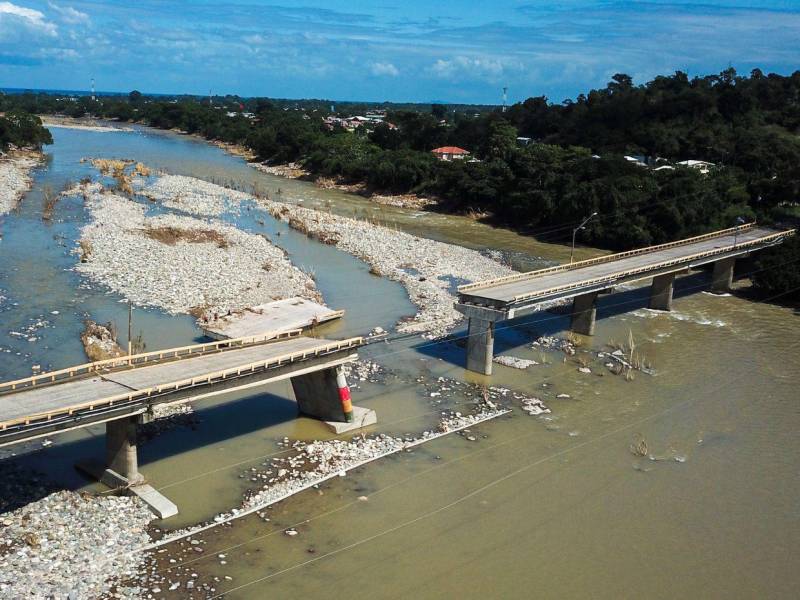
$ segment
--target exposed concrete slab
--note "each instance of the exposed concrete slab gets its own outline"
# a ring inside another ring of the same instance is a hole
[[[208,323],[201,323],[201,328],[205,335],[217,340],[242,338],[274,331],[283,331],[308,328],[343,316],[344,310],[333,310],[328,307],[300,297],[295,297],[255,306],[229,316],[223,316],[216,320]]]
[[[149,484],[143,483],[129,488],[129,492],[141,499],[156,516],[160,519],[165,519],[179,514],[178,508],[175,504],[151,486]]]
[[[377,423],[377,416],[374,410],[356,406],[353,406],[353,421],[349,423],[333,421],[324,421],[330,430],[337,434],[341,434],[361,429]]]

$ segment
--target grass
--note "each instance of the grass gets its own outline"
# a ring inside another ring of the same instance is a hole
[[[59,194],[54,193],[50,186],[44,186],[42,192],[43,197],[42,216],[42,220],[48,222],[52,220],[53,214],[56,206],[60,198]]]
[[[228,248],[230,244],[225,236],[217,231],[209,229],[183,229],[168,226],[164,227],[148,228],[141,230],[147,237],[168,245],[174,245],[179,242],[194,243],[214,243],[220,248]]]
[[[81,253],[80,258],[80,262],[84,263],[88,261],[92,254],[93,248],[91,242],[87,240],[81,240],[79,243]]]
[[[645,439],[640,435],[642,434],[637,434],[636,440],[630,446],[630,452],[636,456],[645,457],[649,455],[649,451],[647,443]]]

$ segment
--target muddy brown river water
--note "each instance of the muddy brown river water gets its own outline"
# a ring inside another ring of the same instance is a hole
[[[357,382],[353,402],[377,410],[380,422],[373,432],[418,433],[434,425],[444,407],[458,409],[457,400],[430,395],[441,377],[508,388],[543,399],[552,413],[533,417],[512,402],[513,413],[471,429],[469,436],[453,435],[367,465],[265,510],[268,521],[254,514],[203,534],[204,552],[187,554],[175,543],[158,556],[160,571],[183,586],[153,597],[187,597],[185,568],[229,598],[533,598],[795,598],[800,587],[800,451],[800,317],[791,308],[702,293],[708,275],[700,273],[679,280],[672,314],[646,311],[646,289],[634,288],[601,298],[596,336],[582,339],[575,358],[529,346],[540,335],[564,336],[567,318],[549,313],[505,324],[498,333],[497,352],[542,362],[523,371],[497,365],[491,379],[464,372],[458,342],[434,343],[417,338],[371,345],[361,353],[391,370],[384,383]],[[351,215],[371,214],[412,233],[464,245],[507,252],[517,265],[529,268],[569,258],[568,247],[543,243],[462,218],[374,206],[364,199],[260,173],[220,150],[187,137],[140,130],[125,134],[55,129],[50,163],[36,173],[36,185],[18,213],[4,217],[0,256],[0,349],[0,379],[26,374],[32,364],[60,366],[84,360],[77,336],[85,313],[98,320],[123,320],[124,305],[69,270],[76,258],[68,253],[86,216],[81,207],[60,203],[58,223],[48,226],[38,217],[40,187],[79,179],[89,168],[78,161],[82,155],[130,157],[173,172],[268,189],[274,196]],[[196,428],[178,428],[151,440],[141,448],[142,469],[151,483],[178,504],[182,514],[162,524],[167,530],[190,526],[238,505],[250,483],[249,470],[285,450],[275,443],[283,438],[311,440],[330,436],[317,421],[296,418],[286,382],[261,390],[228,394],[198,402]],[[400,285],[370,276],[361,262],[269,222],[294,261],[316,265],[320,290],[334,307],[348,309],[348,319],[324,331],[331,336],[365,332],[375,325],[386,327],[414,310]],[[88,430],[62,436],[55,445],[21,459],[69,488],[100,490],[79,477],[71,467],[78,457],[102,453],[102,431]],[[191,319],[143,309],[135,316],[150,350],[191,341],[199,335]],[[595,353],[632,337],[655,374],[636,373],[632,380],[611,374]],[[48,323],[23,338],[9,334],[35,325],[38,319]],[[576,358],[585,360],[592,373],[579,373]],[[646,457],[632,450],[644,441]]]

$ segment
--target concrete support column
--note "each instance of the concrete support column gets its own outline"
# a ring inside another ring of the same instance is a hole
[[[474,317],[469,318],[467,349],[467,362],[466,369],[486,375],[491,375],[492,371],[493,357],[494,333],[494,322]]]
[[[670,311],[672,306],[673,292],[673,285],[675,277],[675,272],[654,277],[652,283],[649,307],[654,310]]]
[[[582,295],[575,296],[573,302],[573,309],[571,321],[571,330],[576,333],[589,336],[594,334],[596,318],[596,300],[599,292],[593,292]]]
[[[137,417],[133,416],[106,422],[106,468],[127,480],[131,484],[141,483],[144,479],[138,470],[137,446],[136,435]]]
[[[734,266],[736,261],[735,257],[731,257],[722,259],[714,263],[712,277],[711,292],[723,293],[729,291],[732,283]]]
[[[301,414],[324,421],[334,433],[341,434],[375,424],[378,420],[374,410],[352,405],[343,366],[338,366],[319,371],[298,375],[290,379],[299,410]]]
[[[291,382],[300,413],[325,421],[346,422],[346,417],[340,396],[338,379],[340,367],[323,370],[292,377]],[[342,372],[341,377],[345,377]]]

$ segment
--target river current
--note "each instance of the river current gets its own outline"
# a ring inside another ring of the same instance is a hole
[[[425,385],[442,377],[503,387],[541,398],[553,412],[536,418],[519,411],[472,429],[471,437],[453,435],[371,464],[273,507],[268,524],[253,514],[209,533],[205,556],[191,565],[203,578],[219,577],[227,598],[304,597],[392,598],[509,597],[790,598],[800,589],[800,476],[796,433],[800,427],[800,317],[792,309],[739,297],[702,294],[708,276],[700,272],[678,280],[672,314],[648,311],[646,288],[632,288],[601,298],[596,336],[582,339],[580,350],[607,350],[606,344],[634,342],[653,368],[653,375],[637,372],[632,380],[611,374],[601,360],[590,360],[591,373],[581,373],[574,359],[529,345],[539,335],[565,336],[567,318],[549,313],[501,326],[496,352],[540,362],[524,371],[498,366],[490,379],[463,370],[463,349],[455,342],[434,344],[418,338],[371,345],[361,353],[392,370],[384,385],[359,381],[353,402],[378,411],[376,432],[417,433],[436,424],[441,407]],[[142,129],[113,133],[53,128],[54,143],[18,211],[0,218],[0,380],[28,375],[34,363],[52,369],[86,361],[79,338],[84,319],[116,322],[124,336],[127,308],[124,300],[74,273],[77,232],[89,217],[79,200],[62,199],[51,223],[41,221],[42,193],[93,173],[83,156],[130,158],[173,173],[269,192],[273,198],[352,216],[370,217],[415,234],[474,248],[499,250],[518,268],[528,269],[569,259],[569,247],[541,242],[464,218],[379,206],[359,197],[261,173],[215,147],[190,137]],[[196,428],[177,428],[149,441],[140,448],[140,464],[149,481],[180,506],[181,514],[162,524],[167,530],[192,525],[238,505],[250,482],[243,473],[280,451],[280,439],[321,439],[330,436],[319,422],[296,417],[287,382],[261,389],[223,395],[198,402]],[[365,333],[376,325],[386,329],[415,310],[400,284],[373,276],[365,264],[334,248],[316,242],[261,214],[267,234],[300,266],[312,269],[328,305],[347,310],[345,319],[322,330],[328,338]],[[54,445],[18,459],[67,488],[101,490],[72,469],[77,459],[103,455],[102,428],[61,435]],[[170,316],[153,309],[136,309],[133,324],[151,350],[194,342],[201,335],[190,316]],[[303,522],[296,537],[282,535],[285,527]],[[254,227],[250,212],[235,221],[242,228]],[[632,451],[644,441],[646,457]],[[578,258],[594,253],[581,248]]]

